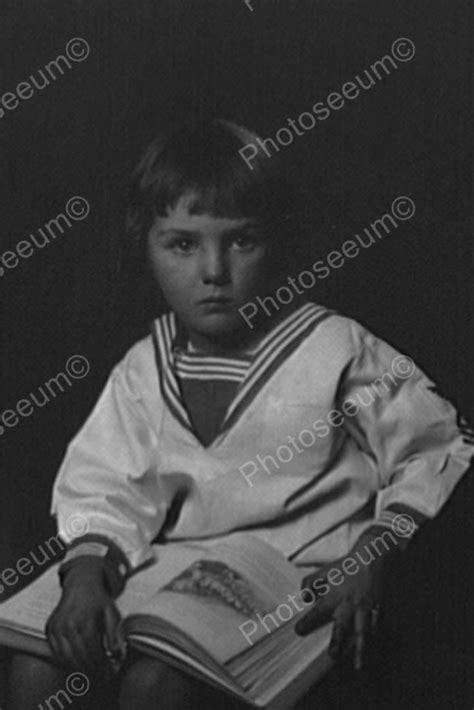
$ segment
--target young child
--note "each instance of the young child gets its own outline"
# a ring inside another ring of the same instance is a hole
[[[401,546],[425,518],[435,517],[468,467],[473,448],[470,434],[459,430],[453,406],[435,394],[431,381],[408,360],[357,323],[320,306],[296,298],[270,318],[263,311],[249,327],[241,312],[245,305],[276,291],[299,231],[288,185],[275,157],[256,156],[251,171],[238,151],[258,138],[252,132],[219,119],[151,144],[135,173],[129,211],[129,234],[147,253],[153,276],[171,311],[154,321],[151,335],[136,344],[115,368],[91,416],[70,445],[54,486],[53,509],[62,532],[73,515],[87,522],[87,535],[73,540],[61,569],[62,597],[47,626],[48,639],[58,665],[19,653],[13,658],[9,710],[33,708],[61,687],[61,667],[102,672],[108,658],[114,654],[119,616],[114,603],[134,569],[154,559],[153,542],[219,537],[243,529],[268,541],[310,574],[304,584],[324,591],[296,630],[304,635],[329,617],[335,621],[330,651],[334,657],[351,648],[355,665],[360,667],[365,642],[378,613],[387,549],[367,559],[371,543],[392,530]],[[119,675],[118,704],[122,710],[233,706],[232,700],[187,678],[162,663],[134,652],[127,657]],[[349,556],[362,564],[332,584],[326,584],[331,568]],[[155,560],[157,587],[160,579],[160,560]],[[90,694],[85,707],[94,705]]]

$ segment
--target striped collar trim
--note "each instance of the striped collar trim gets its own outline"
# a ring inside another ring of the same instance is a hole
[[[177,352],[174,352],[174,359],[175,365],[184,368],[207,367],[224,367],[242,369],[248,368],[252,361],[252,357],[234,358],[218,357]]]
[[[234,382],[240,384],[243,380],[245,376],[245,373],[225,373],[213,371],[206,371],[202,372],[186,373],[178,372],[180,380],[200,381],[215,382],[213,381]]]
[[[194,433],[190,418],[181,398],[179,386],[173,366],[172,351],[172,346],[173,342],[176,337],[176,326],[174,314],[169,313],[154,321],[152,329],[152,335],[158,372],[159,382],[163,397],[171,411],[178,421],[187,429]]]
[[[291,314],[270,333],[261,343],[255,358],[247,372],[246,376],[227,412],[221,429],[225,430],[232,426],[266,383],[289,356],[314,329],[319,324],[335,313],[315,304],[309,303],[304,305]]]
[[[207,355],[193,351],[188,351],[184,352],[180,349],[173,349],[174,368],[175,372],[180,379],[208,381],[214,380],[223,381],[242,382],[252,361],[252,356],[236,358],[219,357]]]
[[[177,364],[175,369],[176,373],[180,379],[218,379],[223,380],[227,379],[240,382],[244,379],[248,368],[248,366],[241,368],[209,367],[195,367],[191,368],[183,367]]]
[[[280,366],[308,335],[323,321],[335,313],[313,303],[307,303],[296,309],[262,339],[250,363],[245,363],[245,375],[241,377],[241,361],[233,358],[234,365],[229,366],[229,359],[209,357],[214,362],[211,368],[223,378],[224,370],[227,369],[226,379],[234,379],[227,376],[231,370],[235,378],[239,372],[239,387],[236,395],[229,407],[217,437],[233,425]],[[178,338],[182,340],[182,331],[178,328],[177,317],[171,311],[153,322],[152,333],[161,390],[163,397],[174,415],[183,426],[195,434],[188,414],[181,397],[177,371],[191,378],[193,369],[191,362],[194,358],[191,353],[174,353]],[[198,360],[209,360],[202,356]]]

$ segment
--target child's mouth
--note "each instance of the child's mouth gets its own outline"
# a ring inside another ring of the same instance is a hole
[[[230,297],[220,296],[214,296],[199,300],[198,305],[206,307],[210,307],[229,308],[232,303],[232,299]]]
[[[232,309],[231,300],[224,301],[220,301],[210,301],[202,302],[198,305],[207,313],[228,312]]]

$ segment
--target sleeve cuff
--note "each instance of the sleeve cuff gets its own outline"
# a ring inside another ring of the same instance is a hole
[[[104,579],[108,591],[115,599],[123,590],[130,570],[130,566],[124,553],[114,542],[103,536],[89,534],[74,540],[69,547],[65,557],[59,569],[59,576],[62,585],[66,575],[72,568],[85,563],[88,558],[102,558]]]
[[[379,515],[373,522],[371,527],[391,531],[397,540],[397,545],[402,549],[406,548],[410,540],[427,518],[420,512],[404,504],[393,503],[385,509],[381,511]]]

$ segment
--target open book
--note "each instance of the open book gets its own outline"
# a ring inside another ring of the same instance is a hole
[[[304,574],[272,546],[249,534],[235,533],[219,540],[169,543],[155,546],[157,562],[132,576],[117,603],[123,619],[121,630],[126,642],[145,653],[153,655],[258,707],[289,708],[331,667],[327,652],[332,625],[325,625],[305,638],[295,635],[294,626],[306,609],[298,593]],[[46,622],[61,594],[56,564],[23,591],[0,605],[0,644],[42,655],[51,655],[44,632]]]

